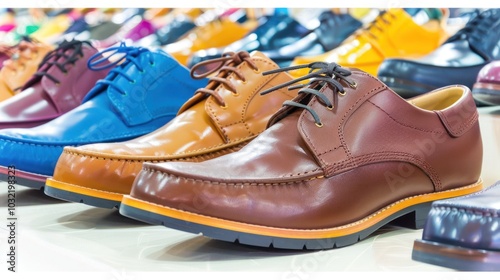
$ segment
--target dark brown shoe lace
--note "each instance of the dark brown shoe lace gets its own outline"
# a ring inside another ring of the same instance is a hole
[[[326,95],[319,91],[325,84],[332,87],[333,92],[336,92],[341,95],[345,95],[346,93],[343,85],[339,82],[342,80],[348,83],[350,87],[355,88],[357,87],[356,82],[346,78],[351,75],[350,71],[335,63],[317,62],[307,64],[294,66],[263,72],[263,75],[275,74],[275,73],[300,69],[305,68],[311,68],[308,74],[304,76],[276,86],[261,92],[260,94],[264,95],[276,90],[280,89],[305,80],[309,80],[308,84],[302,84],[289,87],[288,90],[301,88],[298,92],[298,94],[305,94],[315,96],[320,100],[318,101],[330,110],[334,108],[333,103],[328,99]],[[283,102],[283,106],[289,106],[298,107],[307,110],[313,117],[317,126],[322,128],[323,124],[319,116],[310,106],[290,100]]]
[[[226,86],[228,90],[229,90],[236,94],[237,90],[231,82],[227,78],[232,72],[245,83],[246,79],[239,69],[235,68],[240,64],[246,61],[250,67],[256,71],[260,71],[256,65],[252,60],[248,52],[244,51],[238,52],[226,52],[219,58],[203,61],[193,66],[190,73],[192,78],[197,79],[201,79],[207,77],[215,72],[219,71],[217,75],[209,78],[209,83],[207,87],[198,89],[194,94],[201,93],[211,95],[219,102],[221,106],[226,106],[223,98],[214,90],[218,85],[222,84]],[[199,69],[206,71],[200,74],[196,74]]]

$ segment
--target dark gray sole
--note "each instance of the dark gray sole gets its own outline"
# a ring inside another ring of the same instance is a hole
[[[120,202],[111,200],[108,200],[71,192],[59,189],[46,185],[44,191],[45,194],[51,197],[66,201],[82,203],[88,205],[101,208],[111,209],[116,208],[118,209],[120,205]]]
[[[395,225],[419,229],[423,227],[430,209],[431,203],[426,203],[412,206],[390,216],[371,227],[354,234],[334,238],[316,239],[299,239],[276,237],[239,232],[195,223],[189,222],[150,212],[123,204],[120,206],[119,211],[124,216],[155,225],[162,225],[171,228],[196,234],[201,234],[207,237],[219,240],[255,246],[285,249],[296,249],[311,250],[330,249],[343,247],[354,244],[366,238],[381,227],[390,223]]]
[[[415,241],[412,253],[412,259],[421,262],[462,271],[500,271],[500,252],[466,248],[441,243],[422,240]]]

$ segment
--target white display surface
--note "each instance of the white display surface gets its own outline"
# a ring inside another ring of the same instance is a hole
[[[297,251],[269,249],[232,244],[158,226],[152,226],[121,216],[117,210],[101,209],[81,204],[65,202],[45,196],[43,192],[16,185],[16,246],[16,275],[34,273],[42,278],[45,272],[53,276],[55,272],[73,273],[78,272],[102,272],[104,279],[143,279],[137,275],[143,272],[177,272],[181,271],[204,272],[233,272],[244,271],[273,272],[273,279],[315,279],[313,272],[453,272],[453,270],[414,261],[411,256],[413,241],[421,237],[422,231],[391,227],[384,227],[365,240],[354,245],[342,248],[324,251]],[[500,107],[479,108],[481,129],[484,144],[483,179],[486,187],[500,180]],[[7,270],[8,238],[7,182],[0,182],[0,279],[13,279]],[[453,273],[436,279],[470,279],[470,274]],[[405,273],[405,278],[412,278],[415,274]],[[435,279],[421,274],[418,278]],[[498,273],[491,279],[500,279]],[[482,279],[492,274],[481,275]],[[87,277],[93,280],[98,277]]]

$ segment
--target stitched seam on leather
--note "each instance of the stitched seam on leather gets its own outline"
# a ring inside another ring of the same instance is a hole
[[[320,156],[333,151],[338,149],[342,147],[342,145],[340,145],[324,152],[318,154],[318,156]]]
[[[52,147],[56,148],[68,146],[72,146],[71,145],[63,144],[59,145],[53,144],[41,144],[31,143],[23,142],[12,140],[4,139],[0,139],[0,141],[3,141],[18,144],[34,146],[47,147]]]
[[[471,209],[466,206],[435,206],[431,208],[439,210],[446,212],[449,212],[454,210],[460,212],[464,212],[468,214],[472,214],[476,216],[485,217],[491,217],[498,218],[500,217],[500,213],[492,209],[483,209],[477,208]],[[492,211],[487,211],[490,210]]]
[[[373,153],[347,159],[337,163],[335,163],[327,169],[327,172],[337,172],[350,167],[355,167],[350,161],[354,162],[358,165],[363,165],[371,163],[379,162],[375,160],[400,160],[404,162],[408,161],[409,162],[424,170],[430,178],[434,185],[436,190],[440,190],[442,186],[438,176],[435,170],[428,164],[424,161],[410,154],[402,152],[380,152],[378,153]],[[337,165],[342,165],[347,162],[349,164],[342,168],[336,169]]]
[[[400,125],[405,127],[414,129],[419,131],[426,132],[441,135],[445,133],[439,131],[429,130],[423,129],[406,124],[403,123],[398,121],[394,118],[387,112],[383,109],[369,100],[366,101],[370,103],[374,106],[379,109],[384,113],[392,120],[396,123]]]
[[[163,175],[195,182],[198,183],[203,183],[201,184],[207,183],[215,185],[238,186],[276,186],[289,185],[297,183],[310,181],[323,178],[325,177],[323,175],[317,176],[311,178],[299,180],[285,182],[269,183],[261,183],[239,182],[224,182],[205,180],[190,178],[172,174],[164,171],[152,169],[147,167],[143,166],[143,171],[151,173],[158,173]]]
[[[222,154],[226,154],[232,151],[237,151],[247,144],[249,142],[244,142],[239,145],[234,146],[225,148],[220,150],[205,154],[185,157],[172,159],[153,160],[147,159],[127,159],[117,158],[103,157],[92,155],[88,155],[77,152],[69,151],[64,150],[64,153],[75,156],[94,159],[101,160],[107,160],[121,162],[158,162],[181,161],[195,158],[199,158],[212,157],[212,155]],[[178,153],[174,155],[179,155]],[[170,155],[165,155],[168,156]]]
[[[352,157],[351,153],[347,146],[347,144],[345,140],[345,136],[342,129],[345,124],[345,121],[347,117],[354,108],[363,100],[365,100],[366,96],[368,96],[375,92],[377,92],[382,89],[387,88],[387,87],[382,85],[378,87],[373,89],[366,93],[361,97],[357,99],[353,105],[348,109],[342,118],[339,124],[338,130],[338,134],[340,139],[341,145],[343,147],[348,159],[349,161]],[[378,80],[371,76],[363,73],[361,74],[369,77],[378,82]]]
[[[476,122],[478,118],[478,114],[477,110],[475,111],[474,111],[473,115],[466,123],[462,123],[458,131],[455,131],[455,130],[451,125],[448,119],[447,115],[441,112],[438,114],[440,115],[445,119],[446,125],[447,127],[451,128],[452,131],[453,129],[453,133],[459,135],[459,136],[466,130],[470,129],[471,126]]]
[[[318,168],[308,171],[292,174],[286,175],[286,177],[291,177],[305,175],[319,171],[321,171],[321,168]]]
[[[349,228],[363,223],[387,211],[396,206],[409,200],[424,196],[429,194],[422,194],[405,198],[392,203],[386,206],[374,213],[360,220],[348,224],[335,227],[319,229],[307,229],[285,228],[273,227],[269,226],[252,224],[241,222],[236,222],[244,225],[254,225],[262,228],[273,229],[278,229],[291,230],[301,232],[318,232],[328,230],[336,230]],[[194,214],[203,217],[207,217],[215,220],[224,221],[232,221],[212,216],[205,215],[197,213],[187,211],[155,203],[138,199],[139,200],[148,204],[158,206],[161,208],[173,209],[177,211],[190,214]],[[440,193],[445,193],[450,192],[457,189],[453,189],[454,190],[450,190],[439,192]],[[411,205],[418,205],[416,203]],[[457,188],[458,189],[462,188]]]
[[[271,77],[265,77],[259,85],[254,88],[251,94],[248,94],[243,106],[241,113],[240,121],[244,121],[244,117],[251,97],[253,97],[257,90],[261,89],[263,85],[269,82]],[[224,136],[224,138],[230,141],[231,140],[225,129],[227,127],[222,125],[214,110],[213,111],[212,106],[208,106],[210,111],[211,116],[215,118],[217,124],[220,128]],[[274,67],[277,67],[266,60],[257,58],[251,58],[255,61],[260,61],[264,63],[268,64]],[[236,78],[236,74],[234,72],[228,75],[226,79],[230,77]],[[213,91],[218,91],[224,86],[221,82],[218,87]],[[236,69],[240,70],[244,63],[239,64]],[[208,99],[207,102],[209,105],[213,104],[212,99]]]

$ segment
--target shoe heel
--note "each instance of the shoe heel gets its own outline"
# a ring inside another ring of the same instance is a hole
[[[411,207],[409,212],[393,220],[390,224],[393,225],[413,229],[422,229],[424,226],[430,210],[432,205],[432,202],[417,205]]]

